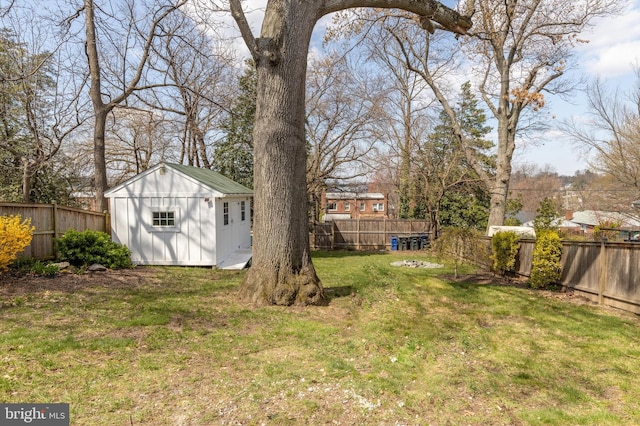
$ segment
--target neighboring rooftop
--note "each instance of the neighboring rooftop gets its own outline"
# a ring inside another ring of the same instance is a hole
[[[371,193],[365,192],[361,193],[351,192],[327,192],[325,195],[326,199],[338,199],[342,200],[347,199],[347,200],[352,199],[383,199],[385,198],[384,194],[380,193]]]

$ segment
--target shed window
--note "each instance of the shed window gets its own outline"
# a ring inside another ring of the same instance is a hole
[[[154,227],[175,227],[175,211],[153,211],[152,214],[152,223]]]
[[[224,225],[228,225],[229,223],[229,204],[228,202],[224,202],[223,205],[223,223]]]
[[[241,201],[240,203],[241,211],[241,221],[245,221],[246,217],[246,205],[245,201]]]

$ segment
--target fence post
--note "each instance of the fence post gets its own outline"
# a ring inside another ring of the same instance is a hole
[[[599,305],[604,305],[604,293],[606,289],[607,269],[607,260],[606,245],[607,239],[602,237],[601,243],[601,247],[600,256],[601,256],[600,265],[601,270],[600,273],[600,279],[598,297],[598,301]]]
[[[387,222],[386,218],[387,217],[383,218],[383,242],[384,250],[387,250],[387,241],[389,241],[387,234]]]
[[[58,212],[57,203],[53,201],[52,208],[52,215],[53,229],[53,233],[51,241],[51,253],[53,253],[54,258],[55,256],[55,240],[58,236]]]
[[[110,215],[109,211],[105,210],[104,213],[104,225],[105,233],[106,233],[111,236],[110,219]]]
[[[333,250],[335,247],[335,228],[336,226],[335,221],[331,221],[331,249]]]

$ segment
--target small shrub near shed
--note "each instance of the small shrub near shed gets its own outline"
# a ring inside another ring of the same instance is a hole
[[[95,264],[99,264],[112,269],[128,268],[132,266],[130,255],[130,250],[125,246],[112,241],[108,234],[97,231],[87,230],[80,232],[69,230],[60,238],[56,240],[56,250],[59,259],[68,262],[77,267],[81,267]]]

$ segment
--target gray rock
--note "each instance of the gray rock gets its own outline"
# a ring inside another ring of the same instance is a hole
[[[58,267],[61,270],[65,269],[71,266],[69,262],[59,262],[57,263],[52,263],[51,265]]]
[[[104,266],[99,264],[91,264],[93,265],[89,266],[87,270],[93,272],[100,272],[105,271],[108,269]]]
[[[433,263],[421,261],[413,260],[403,260],[405,261],[392,262],[391,265],[394,266],[402,266],[414,268],[440,268],[444,267],[444,265]]]

